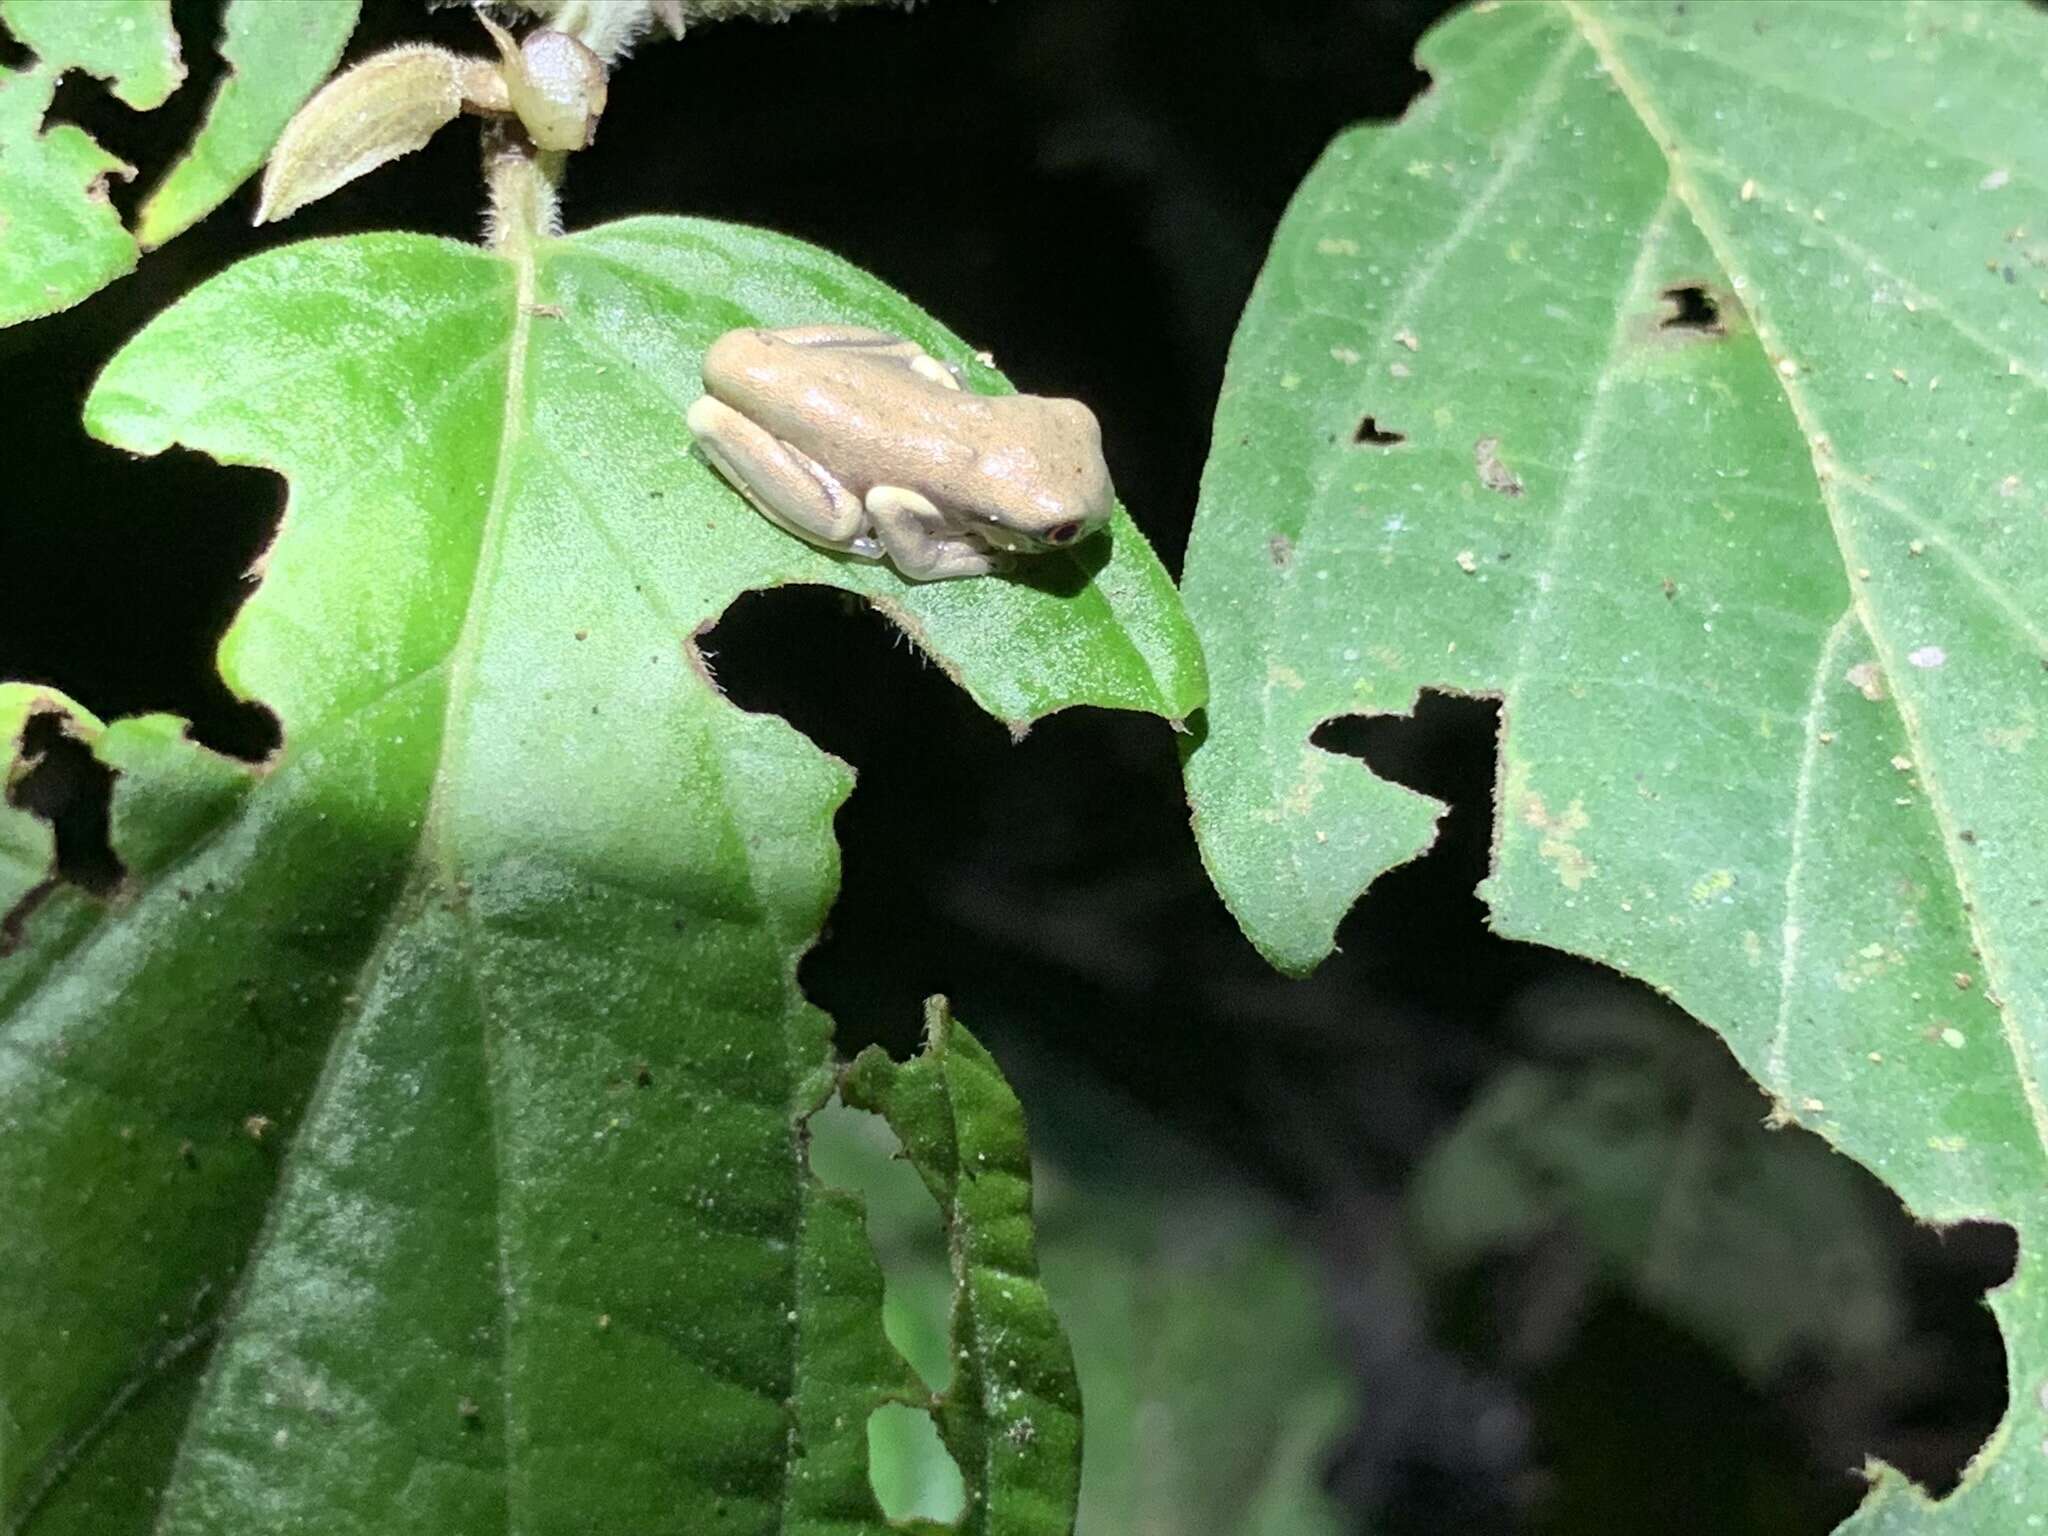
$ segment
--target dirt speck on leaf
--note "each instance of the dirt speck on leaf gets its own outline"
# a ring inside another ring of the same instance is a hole
[[[1882,672],[1877,663],[1866,661],[1853,666],[1845,673],[1845,680],[1859,691],[1865,699],[1874,702],[1882,701],[1887,695]]]
[[[1521,478],[1505,463],[1500,454],[1500,439],[1495,436],[1478,439],[1474,446],[1475,466],[1481,483],[1486,489],[1512,497],[1524,494],[1525,486]]]

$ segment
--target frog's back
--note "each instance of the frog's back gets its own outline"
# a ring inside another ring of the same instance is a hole
[[[702,371],[707,390],[770,433],[824,465],[861,494],[875,484],[908,482],[972,464],[995,402],[978,395],[946,389],[917,374],[901,358],[853,349],[795,345],[772,332],[742,329],[726,333],[706,353]]]

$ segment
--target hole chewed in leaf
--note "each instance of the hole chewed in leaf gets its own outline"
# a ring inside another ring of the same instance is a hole
[[[959,1466],[944,1446],[929,1410],[893,1403],[877,1409],[868,1420],[869,1478],[885,1518],[898,1525],[919,1520],[950,1526],[959,1521],[966,1509],[966,1490]]]
[[[1659,322],[1660,332],[1687,332],[1702,336],[1719,337],[1728,334],[1722,319],[1721,301],[1703,284],[1685,284],[1664,288],[1661,295],[1670,309]]]
[[[1525,485],[1521,478],[1501,457],[1499,437],[1488,436],[1476,441],[1474,447],[1475,466],[1481,484],[1488,490],[1511,497],[1519,497],[1525,493]]]
[[[60,437],[41,469],[45,512],[33,539],[0,537],[0,555],[34,563],[38,580],[19,583],[0,606],[0,647],[9,676],[38,678],[82,701],[103,719],[160,711],[185,719],[191,739],[214,752],[254,765],[274,756],[282,742],[280,721],[266,705],[239,697],[218,671],[221,641],[259,581],[287,504],[285,481],[268,471],[221,464],[204,454],[177,447],[143,460],[82,440],[76,449]],[[52,377],[48,399],[33,391],[22,403],[24,440],[39,441],[60,432],[59,406],[90,382],[90,373],[68,369]],[[110,617],[117,593],[140,605],[132,622]],[[147,645],[135,643],[137,626],[146,620]]]
[[[87,744],[68,732],[62,716],[48,711],[32,717],[22,735],[23,757],[35,765],[10,788],[9,801],[50,822],[56,836],[56,877],[99,897],[110,896],[125,873],[109,842],[110,799],[115,772],[100,762]]]
[[[1354,444],[1380,446],[1393,446],[1406,441],[1406,434],[1380,425],[1374,416],[1368,415],[1362,417],[1354,432],[1353,439]]]
[[[6,785],[6,803],[50,824],[55,846],[55,860],[49,878],[26,893],[12,910],[0,917],[0,955],[17,945],[30,914],[62,885],[71,884],[99,899],[110,897],[119,886],[125,872],[109,841],[109,812],[114,772],[99,761],[87,744],[67,732],[64,715],[52,710],[32,714],[21,734],[19,761],[22,771]]]
[[[836,1097],[806,1121],[808,1160],[813,1173],[828,1186],[858,1194],[866,1207],[866,1229],[885,1282],[884,1329],[893,1344],[933,1392],[945,1390],[953,1369],[947,1341],[952,1288],[943,1218],[933,1195],[903,1155],[901,1143],[882,1115],[850,1107]]]

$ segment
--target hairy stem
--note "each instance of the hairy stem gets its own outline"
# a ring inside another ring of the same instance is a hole
[[[484,175],[489,194],[486,242],[494,249],[523,260],[535,242],[559,233],[559,186],[567,164],[566,152],[538,150],[516,122],[503,120],[486,123],[483,146]]]

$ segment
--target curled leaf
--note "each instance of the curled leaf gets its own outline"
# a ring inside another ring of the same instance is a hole
[[[392,160],[423,147],[434,133],[458,116],[480,73],[474,62],[442,50],[422,45],[397,48],[376,56],[335,78],[311,99],[286,128],[266,168],[256,223],[274,222]]]

